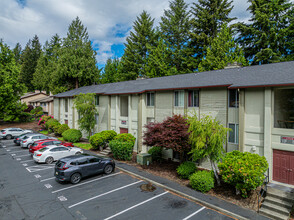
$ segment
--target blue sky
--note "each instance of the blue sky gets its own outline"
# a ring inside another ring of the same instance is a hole
[[[36,33],[43,45],[46,40],[48,40],[56,33],[65,38],[68,27],[72,20],[78,16],[87,28],[90,38],[97,53],[97,61],[100,68],[104,66],[108,57],[122,57],[125,40],[132,28],[133,23],[138,15],[144,10],[151,14],[151,17],[155,19],[155,25],[157,25],[165,9],[169,8],[169,1],[167,0],[78,0],[0,0],[0,38],[2,38],[12,49],[18,41],[23,49],[30,38],[31,40]],[[231,15],[233,17],[238,17],[239,21],[248,21],[250,14],[246,11],[248,4],[246,0],[233,0],[234,8]],[[186,0],[189,5],[197,0]]]

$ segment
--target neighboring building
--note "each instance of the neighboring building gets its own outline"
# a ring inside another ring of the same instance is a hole
[[[96,93],[96,103],[99,114],[96,118],[97,122],[96,132],[111,129],[119,133],[129,132],[136,137],[135,152],[147,152],[147,147],[142,144],[142,136],[146,123],[154,121],[160,121],[173,114],[185,114],[185,112],[195,111],[198,115],[205,114],[210,114],[227,127],[232,129],[228,138],[228,142],[225,146],[226,151],[238,150],[252,152],[265,156],[270,166],[270,178],[276,181],[294,185],[294,62],[287,62],[238,68],[230,68],[207,72],[195,73],[148,79],[89,86],[83,87],[55,95],[54,100],[54,116],[62,123],[66,123],[73,128],[78,128],[77,122],[78,114],[73,108],[73,96],[82,93]],[[165,152],[165,158],[174,158],[173,153],[170,149]]]
[[[54,111],[53,104],[53,98],[52,96],[48,96],[44,98],[41,98],[29,101],[29,104],[35,107],[38,106],[39,106],[43,108],[43,112],[48,115],[53,115]]]
[[[28,105],[33,101],[39,99],[48,97],[50,95],[47,95],[45,91],[34,90],[36,91],[33,92],[29,92],[23,95],[20,99],[21,103],[26,103]]]

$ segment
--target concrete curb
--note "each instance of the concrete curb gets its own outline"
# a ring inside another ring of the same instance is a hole
[[[180,195],[187,198],[192,200],[202,205],[215,210],[219,211],[228,215],[231,217],[242,220],[249,220],[249,219],[231,212],[227,210],[221,208],[212,204],[206,202],[192,196],[191,196],[179,191],[152,180],[127,170],[118,166],[115,166],[122,171],[132,175],[149,182],[153,184],[163,188],[167,190]]]

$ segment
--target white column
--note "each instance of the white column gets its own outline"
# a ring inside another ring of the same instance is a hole
[[[116,99],[116,118],[115,116],[116,120],[116,132],[119,133],[120,132],[119,129],[120,116],[119,105],[119,97],[117,94]]]
[[[272,179],[272,169],[273,171],[272,162],[272,157],[271,138],[272,118],[272,93],[271,88],[265,88],[264,99],[264,155],[267,160],[269,165],[269,169],[270,179]]]

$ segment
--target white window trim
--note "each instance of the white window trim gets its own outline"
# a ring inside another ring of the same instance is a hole
[[[154,107],[155,105],[155,93],[153,92],[147,92],[146,95],[146,106],[149,107]],[[151,94],[153,94],[154,99],[153,97],[153,105],[149,105],[148,104],[148,94],[150,94],[150,104],[152,103],[151,99],[152,100],[151,98],[153,96]]]
[[[174,106],[177,107],[184,107],[185,97],[185,91],[183,90],[175,90],[174,93]],[[178,92],[178,105],[176,105],[176,92]]]
[[[239,139],[238,141],[239,137],[239,134],[236,133],[239,133],[239,124],[237,123],[228,123],[228,128],[230,128],[230,125],[234,125],[235,126],[234,135],[234,142],[230,142],[229,140],[230,130],[228,133],[228,143],[235,144],[239,144]],[[237,125],[238,127],[238,131],[236,131]]]
[[[238,89],[229,89],[228,94],[228,108],[239,108],[238,98],[239,94]],[[235,102],[238,103],[238,106],[233,106],[235,107],[230,106],[230,90],[233,91],[231,90],[235,90],[236,94],[236,97]]]
[[[195,89],[193,90],[188,90],[187,100],[187,104],[188,108],[198,108],[200,104],[200,96],[199,98],[200,94],[199,90]],[[198,98],[197,96],[198,100],[198,105],[195,106],[194,103],[195,105],[194,100],[194,96],[195,94],[193,93],[197,92],[198,94]],[[189,106],[189,92],[193,92],[192,97],[192,106]]]

